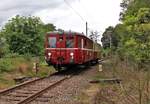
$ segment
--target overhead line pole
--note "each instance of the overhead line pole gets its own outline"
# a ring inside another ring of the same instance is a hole
[[[88,24],[86,20],[86,37],[88,37]]]

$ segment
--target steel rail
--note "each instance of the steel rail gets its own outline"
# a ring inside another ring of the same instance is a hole
[[[38,78],[34,80],[28,81],[21,84],[19,84],[15,86],[11,87],[7,89],[5,89],[1,91],[0,92],[0,96],[3,96],[1,95],[6,94],[14,90],[25,86],[32,83],[39,81],[52,76],[58,73],[57,71],[56,73],[54,73],[50,75],[47,77]]]
[[[70,78],[73,76],[65,76],[67,77],[63,78],[60,80],[56,82],[51,84],[47,87],[41,90],[34,94],[33,94],[25,99],[21,101],[18,103],[16,104],[28,104],[29,103],[38,97],[51,88],[52,88],[59,84],[65,80]]]

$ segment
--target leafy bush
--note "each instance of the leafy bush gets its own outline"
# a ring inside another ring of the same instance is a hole
[[[56,30],[54,25],[52,24],[44,24],[39,17],[34,17],[30,16],[26,17],[17,15],[17,16],[8,21],[0,32],[6,39],[7,43],[9,46],[10,51],[14,53],[19,53],[21,55],[25,55],[27,53],[34,55],[38,55],[42,54],[44,49],[43,50],[44,42],[44,34],[49,31],[53,31]]]
[[[0,60],[0,72],[7,72],[11,71],[12,66],[13,68],[11,61],[8,59],[3,59],[5,58],[1,59]]]
[[[8,72],[18,70],[20,66],[21,67],[22,65],[29,66],[31,65],[31,59],[29,57],[25,58],[27,56],[20,56],[16,54],[10,54],[8,55],[4,58],[0,58],[0,73],[4,72]]]
[[[6,39],[1,36],[1,32],[0,35],[0,58],[4,57],[9,51],[9,46],[6,42]]]

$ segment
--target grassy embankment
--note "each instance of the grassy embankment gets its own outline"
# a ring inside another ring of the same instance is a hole
[[[150,73],[149,69],[145,69],[135,70],[137,69],[136,67],[137,65],[131,62],[123,61],[122,61],[115,57],[112,58],[112,59],[105,61],[102,65],[103,71],[97,76],[96,77],[97,79],[106,78],[119,78],[122,80],[121,83],[100,83],[99,86],[99,90],[94,99],[95,103],[96,104],[104,104],[102,103],[109,104],[118,104],[116,103],[123,104],[127,103],[130,104],[150,104]]]
[[[93,76],[93,80],[102,79],[117,78],[122,80],[121,83],[104,82],[93,84],[91,84],[91,86],[85,90],[83,94],[79,97],[82,97],[82,100],[80,99],[83,104],[125,104],[150,104],[150,72],[147,70],[143,69],[139,70],[135,70],[136,68],[135,69],[136,63],[134,66],[132,62],[121,61],[116,58],[117,57],[112,57],[114,58],[107,60],[102,63],[102,67],[103,71],[99,72],[94,78]]]
[[[34,63],[36,59],[34,58],[32,58],[24,56],[25,57],[21,56],[23,57],[19,57],[5,58],[1,58],[0,61],[0,89],[6,88],[12,86],[16,84],[14,80],[15,78],[22,77],[37,77],[35,76],[41,77],[46,76],[53,72],[55,70],[51,67],[47,66],[47,65],[44,60],[44,59],[41,58],[37,60],[41,60],[39,62],[39,70],[38,74],[36,74],[34,69],[33,68],[33,63]]]

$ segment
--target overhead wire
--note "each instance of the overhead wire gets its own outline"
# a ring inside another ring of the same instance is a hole
[[[91,27],[93,27],[93,25],[95,25],[94,21],[91,20],[94,20],[91,14],[87,13],[88,10],[87,9],[83,3],[82,0],[77,0],[81,6],[85,13],[86,17],[89,17],[93,19],[86,18],[86,20],[88,23],[88,29],[91,30],[95,30]]]
[[[97,31],[95,29],[91,28],[91,26],[89,25],[93,24],[93,22],[87,18],[84,19],[77,10],[73,8],[67,0],[64,0],[65,4],[66,3],[77,15],[83,20],[81,21],[88,22],[88,29],[89,31],[87,32],[93,31]],[[89,16],[88,12],[87,14],[87,9],[85,7],[82,3],[81,0],[77,0],[79,3],[81,7],[85,13],[86,18],[87,17],[91,17],[91,15]],[[99,32],[100,34],[102,33],[100,32]],[[85,21],[85,19],[86,19],[86,20]]]
[[[68,5],[66,6],[68,6],[80,17],[83,22],[87,22],[88,22],[88,29],[89,30],[91,31],[95,29],[90,28],[90,24],[91,23],[92,23],[90,20],[87,21],[87,19],[86,17],[86,19],[86,21],[77,10],[72,7],[72,5],[70,5],[70,3],[66,0],[63,1]],[[80,0],[77,0],[81,6],[84,11],[87,18],[88,16],[88,12],[87,14],[87,9],[85,9],[85,8],[81,2]],[[89,21],[91,22],[89,24]]]
[[[78,11],[73,8],[67,0],[64,0],[65,3],[77,14],[81,19],[81,20],[85,22],[86,20],[82,17]]]
[[[86,17],[87,17],[88,17],[87,14],[88,16],[87,9],[85,9],[85,7],[81,1],[82,0],[77,0],[79,3],[81,7],[85,13]],[[89,20],[86,18],[86,22],[87,21]]]
[[[88,14],[87,11],[87,10],[83,4],[81,0],[77,0],[79,3],[81,7],[85,13],[85,15],[86,17],[90,17],[92,16]],[[95,29],[93,29],[89,26],[93,23],[92,22],[90,19],[86,18],[86,23],[87,21],[88,23],[88,30],[91,30],[89,31],[93,30]]]

